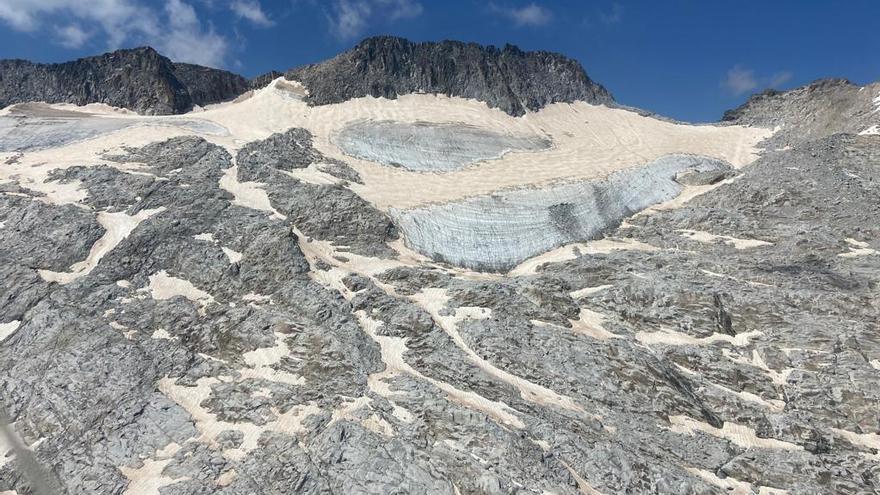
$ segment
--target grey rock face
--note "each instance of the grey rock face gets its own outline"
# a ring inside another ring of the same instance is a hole
[[[395,254],[385,243],[398,238],[397,228],[388,216],[371,205],[347,188],[337,185],[320,185],[303,182],[282,173],[295,168],[304,168],[313,163],[322,162],[336,168],[338,172],[357,178],[356,173],[343,163],[325,157],[312,147],[312,136],[307,130],[295,128],[282,133],[277,133],[264,140],[248,144],[237,154],[238,179],[243,182],[252,181],[263,182],[274,207],[292,221],[307,236],[348,246],[352,252],[374,256],[391,257]]]
[[[261,89],[265,87],[274,80],[284,75],[282,72],[276,71],[271,71],[266,73],[262,74],[251,79],[248,83],[249,89]]]
[[[880,115],[876,112],[880,104],[880,82],[860,87],[844,79],[822,79],[802,87],[783,92],[771,90],[750,97],[748,101],[738,108],[725,112],[722,121],[740,124],[770,127],[781,126],[781,130],[770,139],[767,145],[781,148],[822,138],[838,133],[859,133],[871,126],[880,124]]]
[[[39,64],[23,60],[0,60],[0,107],[31,101],[54,103],[64,102],[82,105],[96,102],[129,109],[144,114],[153,115],[185,113],[195,104],[203,105],[233,98],[246,90],[247,83],[244,78],[224,71],[187,64],[175,64],[149,47],[133,49],[127,49],[59,64]]]
[[[675,155],[662,158],[643,166],[616,172],[605,179],[537,189],[522,189],[471,198],[441,205],[391,211],[404,234],[408,246],[432,258],[475,270],[505,272],[526,259],[564,244],[596,238],[605,231],[618,225],[625,218],[649,206],[674,198],[684,189],[674,178],[680,172],[723,174],[731,171],[730,165],[716,160],[686,155]]]
[[[264,140],[246,145],[237,155],[237,163],[243,169],[251,171],[266,168],[288,171],[297,168],[306,168],[312,163],[325,160],[323,156],[312,147],[312,136],[306,129],[295,128],[282,133],[276,133]]]
[[[451,171],[463,168],[477,161],[498,158],[511,151],[532,151],[550,148],[550,140],[537,136],[517,136],[491,132],[464,124],[437,124],[422,122],[412,124],[389,121],[365,121],[348,125],[333,139],[334,143],[347,154],[363,159],[416,171]]]
[[[175,76],[187,89],[193,104],[203,106],[233,99],[250,89],[250,82],[242,76],[227,71],[186,63],[174,63],[173,67]]]
[[[366,39],[350,50],[322,63],[297,68],[287,72],[285,78],[302,82],[310,92],[308,102],[318,105],[341,102],[354,98],[367,96],[395,98],[399,95],[418,92],[442,94],[476,99],[514,116],[523,115],[526,110],[537,110],[550,103],[581,101],[600,104],[613,101],[611,94],[603,87],[591,80],[576,61],[557,54],[546,52],[524,52],[514,46],[508,45],[501,49],[453,41],[416,43],[400,38],[384,36]]]

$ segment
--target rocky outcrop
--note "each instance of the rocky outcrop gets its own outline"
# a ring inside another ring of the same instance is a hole
[[[259,75],[249,80],[248,84],[250,89],[261,89],[265,87],[274,80],[284,75],[282,72],[276,71],[270,71]]]
[[[81,105],[92,103],[103,103],[132,110],[142,114],[158,115],[183,113],[192,109],[194,104],[203,105],[233,98],[246,90],[248,83],[244,78],[225,71],[188,64],[176,64],[149,47],[126,49],[58,64],[40,64],[22,60],[0,60],[0,107],[22,102],[39,101],[50,103],[70,103]]]
[[[188,90],[193,104],[202,106],[232,99],[243,93],[249,89],[249,82],[246,78],[230,72],[197,65],[184,63],[174,63],[174,75]]]
[[[724,113],[721,121],[739,124],[781,128],[767,144],[783,147],[826,137],[836,133],[859,133],[873,125],[880,123],[880,114],[876,113],[880,105],[880,82],[861,87],[847,80],[839,79],[821,79],[804,86],[783,92],[771,89],[751,96],[742,106]]]
[[[520,116],[528,110],[535,111],[551,103],[581,101],[600,104],[613,102],[611,94],[602,86],[590,79],[577,61],[555,53],[541,51],[525,52],[510,44],[502,48],[455,41],[416,43],[400,38],[383,36],[366,39],[352,49],[322,63],[301,67],[287,72],[286,77],[303,83],[310,92],[309,102],[317,105],[341,102],[353,98],[368,96],[391,98],[410,93],[434,93],[480,100],[511,115]]]

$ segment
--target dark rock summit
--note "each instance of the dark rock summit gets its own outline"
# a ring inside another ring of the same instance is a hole
[[[586,101],[592,103],[611,103],[614,99],[605,88],[591,80],[578,62],[558,54],[543,51],[525,52],[510,44],[503,48],[453,41],[434,43],[415,43],[396,37],[376,37],[366,39],[352,49],[322,63],[300,67],[286,72],[286,78],[303,82],[310,91],[308,102],[315,105],[337,103],[363,96],[394,98],[403,94],[423,92],[478,99],[515,117],[555,102]],[[283,73],[271,71],[250,80],[227,71],[183,63],[174,63],[150,47],[122,50],[59,64],[40,64],[22,60],[0,60],[0,108],[13,104],[32,101],[83,104],[98,102],[130,109],[142,114],[177,114],[189,111],[196,105],[205,105],[232,99],[251,89],[262,88]]]
[[[239,75],[227,71],[186,63],[174,63],[174,75],[188,90],[193,104],[202,106],[232,99],[248,90],[250,85],[247,79]]]
[[[126,49],[58,64],[40,64],[22,60],[0,60],[0,107],[31,101],[41,101],[51,103],[70,103],[81,105],[97,102],[130,109],[142,114],[174,114],[188,112],[194,104],[203,105],[233,98],[247,89],[247,79],[225,71],[188,64],[174,63],[150,47],[132,49]]]
[[[342,102],[352,98],[368,96],[392,98],[403,94],[424,92],[477,99],[514,116],[523,115],[526,110],[537,110],[548,104],[559,102],[586,101],[592,103],[610,103],[614,99],[605,88],[590,79],[578,62],[558,54],[543,51],[525,52],[510,44],[502,48],[455,41],[416,43],[398,37],[373,37],[365,40],[352,49],[324,62],[294,69],[285,74],[288,79],[301,81],[310,91],[309,102],[318,105]]]

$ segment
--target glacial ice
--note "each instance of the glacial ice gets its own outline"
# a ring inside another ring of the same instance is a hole
[[[643,166],[619,171],[599,180],[584,181],[541,188],[523,188],[470,198],[459,201],[404,210],[392,209],[391,214],[404,232],[409,247],[435,259],[474,270],[504,272],[526,259],[565,244],[595,238],[627,217],[652,205],[675,198],[684,188],[674,180],[677,173],[689,169],[704,171],[729,169],[730,165],[722,161],[693,155],[667,155]]]
[[[229,132],[223,127],[207,120],[170,117],[160,117],[148,118],[125,116],[96,116],[83,112],[60,112],[34,105],[30,105],[6,115],[0,116],[0,152],[22,152],[54,148],[89,139],[130,127],[147,124],[152,125],[175,127],[198,134],[217,135],[224,135]]]
[[[393,166],[399,166],[409,170],[426,172],[431,171],[445,172],[460,169],[478,161],[499,158],[510,151],[535,151],[549,148],[551,143],[549,139],[535,135],[518,135],[498,133],[463,123],[447,123],[376,121],[364,120],[348,125],[333,138],[334,143],[347,154],[358,158]]]

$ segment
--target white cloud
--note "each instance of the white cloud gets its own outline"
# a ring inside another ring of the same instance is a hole
[[[139,0],[0,0],[0,19],[18,31],[36,32],[53,25],[65,26],[54,30],[53,34],[62,45],[75,48],[100,32],[109,50],[132,44],[149,44],[174,60],[221,67],[225,64],[228,43],[224,37],[214,32],[212,28],[204,29],[195,10],[191,5],[181,0],[166,0],[163,9],[148,7]]]
[[[330,25],[331,31],[337,38],[345,40],[357,37],[367,30],[371,24],[384,21],[390,22],[417,17],[423,13],[424,9],[421,3],[415,0],[334,0],[332,7],[332,12],[327,14]]]
[[[157,49],[162,53],[175,61],[186,62],[215,67],[223,65],[228,46],[226,39],[214,32],[212,28],[204,31],[193,7],[179,0],[168,0],[165,6],[165,11],[169,20],[170,30],[163,34],[162,38],[154,41]]]
[[[365,30],[368,23],[368,19],[372,12],[371,5],[365,1],[360,1],[338,0],[334,5],[334,16],[330,17],[331,31],[339,38],[346,39],[355,37]]]
[[[788,71],[780,71],[768,77],[762,77],[756,76],[754,70],[746,68],[740,65],[736,65],[729,70],[721,83],[721,87],[730,94],[734,96],[739,96],[746,93],[754,91],[759,88],[777,87],[789,81],[792,77],[792,73]]]
[[[722,87],[732,94],[737,96],[753,90],[758,86],[753,70],[744,68],[738,64],[728,71],[726,77],[722,82]]]
[[[68,24],[70,25],[56,27],[55,31],[58,42],[63,46],[67,48],[74,49],[82,47],[92,34],[85,31],[77,24]]]
[[[274,21],[271,20],[263,10],[259,0],[233,0],[230,7],[234,14],[239,18],[247,20],[257,26],[264,27],[270,27],[274,25]]]
[[[520,7],[506,7],[500,6],[494,3],[490,3],[490,10],[507,18],[517,27],[530,26],[534,27],[546,25],[552,20],[552,12],[548,9],[540,5],[533,3]]]

